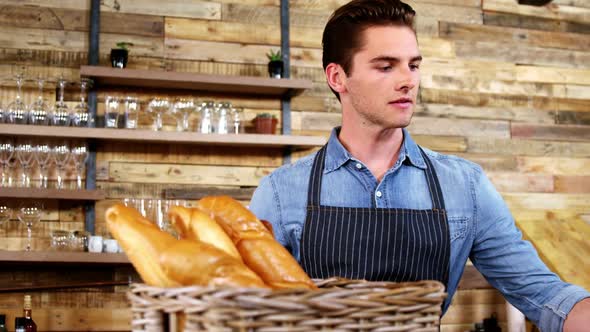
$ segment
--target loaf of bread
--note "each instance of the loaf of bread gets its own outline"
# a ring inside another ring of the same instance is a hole
[[[205,213],[198,209],[179,206],[174,206],[170,208],[168,215],[171,223],[182,239],[192,240],[209,244],[219,249],[238,260],[243,261],[234,244],[221,227]]]
[[[228,196],[208,196],[198,202],[197,207],[215,219],[232,240],[246,265],[259,275],[265,283],[275,289],[290,288],[299,288],[316,289],[315,285],[293,257],[282,245],[275,241],[271,233],[256,216],[247,209],[239,202]]]
[[[221,250],[207,243],[197,241],[185,240],[177,240],[174,244],[163,251],[160,257],[160,263],[164,272],[174,280],[183,285],[224,286],[268,288],[257,274],[248,268],[242,261],[228,255]]]
[[[149,285],[163,287],[171,287],[180,286],[181,284],[164,273],[159,262],[161,253],[177,241],[176,239],[169,234],[163,232],[141,215],[137,210],[125,206],[121,204],[116,204],[107,209],[106,214],[106,222],[108,230],[118,242],[137,271],[145,283]]]
[[[161,287],[173,287],[193,285],[212,286],[253,287],[268,288],[257,274],[248,268],[242,261],[211,245],[197,240],[179,240],[167,233],[160,230],[157,226],[146,219],[136,210],[120,204],[116,204],[106,210],[106,220],[109,231],[120,244],[129,259],[145,283],[149,285]]]
[[[273,237],[274,239],[274,234],[273,227],[271,223],[265,220],[260,220],[262,223],[269,231]]]

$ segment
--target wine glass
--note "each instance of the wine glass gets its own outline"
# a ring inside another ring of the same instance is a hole
[[[51,151],[52,158],[56,165],[57,169],[57,189],[64,189],[64,177],[65,169],[69,160],[71,156],[70,146],[67,140],[61,140],[56,142]]]
[[[0,226],[7,222],[11,220],[12,214],[12,210],[7,202],[3,201],[0,201]]]
[[[40,178],[39,185],[40,188],[48,188],[48,167],[50,163],[51,153],[52,155],[50,144],[43,142],[35,146],[34,156],[36,161],[39,166],[39,174]]]
[[[73,111],[73,118],[72,116],[73,125],[79,127],[88,127],[89,121],[89,109],[88,105],[86,101],[87,91],[88,86],[89,88],[90,80],[82,78],[80,83],[80,87],[81,91],[80,96],[80,101],[75,107]]]
[[[71,121],[71,117],[69,109],[67,105],[64,101],[64,90],[67,83],[65,79],[61,78],[58,80],[59,94],[59,98],[53,108],[52,113],[52,124],[56,126],[69,126]]]
[[[177,126],[177,131],[188,131],[190,126],[189,121],[190,114],[194,112],[196,108],[195,102],[191,99],[187,99],[181,98],[176,101],[173,105],[170,111],[172,115],[176,120]]]
[[[14,144],[11,138],[4,137],[0,137],[0,164],[2,165],[1,186],[3,187],[12,186],[11,168],[11,160],[14,154]]]
[[[43,92],[44,82],[45,82],[43,78],[40,77],[36,80],[39,88],[39,95],[36,101],[30,105],[30,109],[30,113],[29,111],[30,116],[29,120],[31,124],[36,125],[48,125],[49,123],[48,111],[49,107],[45,101],[43,97]]]
[[[71,152],[71,158],[73,159],[76,170],[76,189],[83,189],[82,177],[82,173],[86,164],[88,157],[88,149],[86,143],[79,143],[72,147]]]
[[[30,169],[34,156],[35,150],[31,140],[29,139],[22,139],[16,146],[15,150],[17,158],[19,161],[22,167],[21,181],[20,184],[23,187],[30,187]]]
[[[151,100],[148,105],[146,111],[152,119],[153,123],[153,130],[157,131],[162,129],[163,125],[163,115],[169,110],[170,106],[169,100],[166,98],[162,98],[156,97]]]
[[[17,213],[17,217],[27,228],[27,242],[26,251],[31,251],[32,230],[33,226],[37,224],[41,220],[42,205],[38,202],[29,202],[22,205],[19,209]]]
[[[22,89],[22,85],[24,80],[24,76],[20,73],[16,75],[17,92],[16,99],[6,107],[6,111],[5,109],[7,119],[6,120],[7,123],[20,124],[27,124],[29,116],[28,109],[21,97]]]

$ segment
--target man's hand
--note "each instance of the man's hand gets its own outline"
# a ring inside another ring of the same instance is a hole
[[[563,330],[565,332],[579,332],[588,331],[590,324],[590,298],[586,298],[575,305],[570,312],[567,317],[564,323]]]

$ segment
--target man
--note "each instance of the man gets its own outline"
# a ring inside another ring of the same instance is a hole
[[[420,81],[420,55],[413,24],[414,10],[398,0],[354,0],[335,11],[325,28],[323,36],[323,64],[328,84],[342,104],[342,126],[334,129],[328,143],[321,150],[294,163],[280,168],[262,180],[252,199],[250,208],[258,217],[272,222],[277,240],[290,250],[310,276],[316,278],[339,276],[356,279],[404,281],[427,279],[439,280],[446,285],[449,296],[444,305],[446,310],[455,291],[468,258],[506,298],[545,331],[587,331],[590,324],[590,293],[579,287],[563,282],[542,263],[530,243],[523,241],[503,200],[478,165],[457,157],[444,155],[419,147],[405,129],[412,117]]]

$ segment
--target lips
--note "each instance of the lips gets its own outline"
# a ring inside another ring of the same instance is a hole
[[[400,98],[390,102],[390,104],[394,105],[394,106],[402,109],[406,109],[412,106],[413,102],[412,99],[408,98]]]

